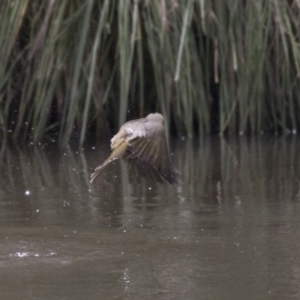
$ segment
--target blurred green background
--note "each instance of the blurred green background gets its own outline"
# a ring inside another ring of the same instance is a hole
[[[17,140],[37,142],[46,137],[66,145],[72,138],[78,140],[81,145],[88,139],[100,140],[107,134],[113,134],[122,123],[129,119],[142,117],[153,111],[160,111],[168,121],[168,131],[172,134],[190,137],[213,133],[227,134],[296,133],[300,123],[300,25],[300,0],[285,1],[277,0],[262,1],[230,0],[223,1],[215,0],[85,0],[51,0],[47,1],[29,0],[2,0],[0,6],[0,137],[4,141],[11,137]]]

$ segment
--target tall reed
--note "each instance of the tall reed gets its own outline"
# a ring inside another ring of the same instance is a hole
[[[160,1],[138,0],[86,0],[13,1],[5,0],[0,2],[0,131],[2,141],[11,136],[19,140],[29,140],[35,143],[47,136],[66,145],[72,138],[77,138],[82,145],[86,139],[102,136],[111,126],[115,129],[128,119],[145,116],[149,112],[157,110],[163,113],[172,132],[190,137],[207,134],[213,130],[223,134],[256,134],[265,131],[297,133],[300,123],[300,42],[300,4],[299,0],[285,1],[273,0],[269,1],[165,0]]]

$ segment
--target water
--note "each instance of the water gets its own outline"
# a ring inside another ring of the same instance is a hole
[[[19,149],[14,146],[2,149],[0,162],[0,287],[1,299],[269,299],[283,299],[300,298],[300,258],[299,254],[300,238],[300,141],[294,138],[276,138],[267,138],[228,140],[216,138],[203,140],[199,142],[179,141],[173,143],[174,160],[182,174],[183,184],[178,187],[158,185],[129,177],[126,164],[115,162],[93,185],[89,185],[89,176],[92,170],[105,159],[109,152],[108,147],[88,146],[81,152],[67,148],[58,148],[48,145]]]

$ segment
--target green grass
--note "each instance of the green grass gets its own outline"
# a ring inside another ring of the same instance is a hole
[[[213,127],[221,134],[259,134],[266,131],[284,133],[297,132],[300,124],[300,23],[300,1],[263,1],[172,0],[166,1],[131,0],[73,1],[61,0],[41,1],[27,0],[15,1],[5,0],[0,3],[0,133],[2,142],[12,136],[15,140],[38,142],[46,136],[65,145],[74,137],[82,145],[86,139],[101,139],[110,127],[114,130],[128,119],[142,117],[152,111],[161,111],[168,121],[168,131],[190,137],[211,133]]]

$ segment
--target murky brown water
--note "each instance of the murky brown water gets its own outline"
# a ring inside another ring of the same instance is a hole
[[[300,141],[290,138],[265,138],[250,140],[245,139],[226,141],[215,137],[198,142],[182,141],[173,144],[175,162],[182,174],[183,184],[177,188],[133,180],[129,178],[125,164],[114,163],[92,187],[89,183],[89,173],[108,155],[108,148],[88,147],[81,153],[66,148],[60,149],[50,146],[18,150],[13,146],[2,150],[0,169],[0,299],[281,299],[300,298]]]

